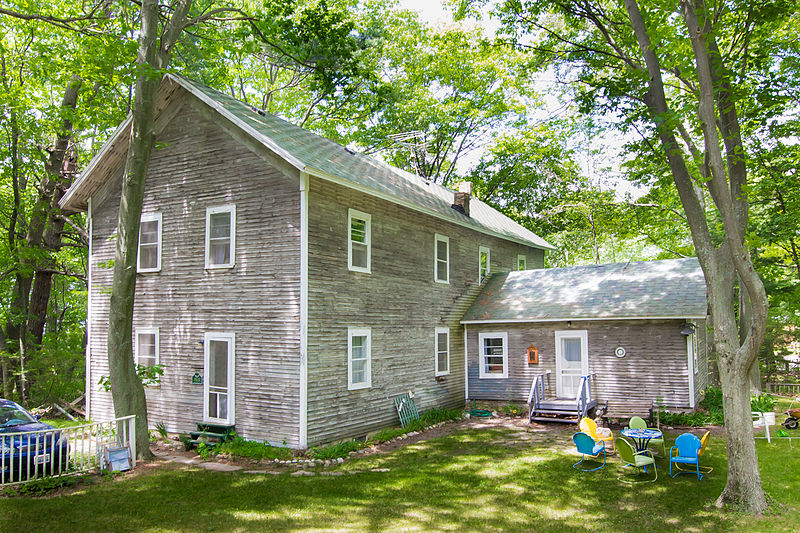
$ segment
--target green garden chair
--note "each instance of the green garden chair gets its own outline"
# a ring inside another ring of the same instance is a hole
[[[623,476],[619,478],[622,482],[629,483],[655,482],[658,476],[654,456],[649,450],[645,450],[638,452],[635,451],[633,446],[621,436],[616,442],[616,447],[622,462],[625,467],[633,467],[637,469],[643,469],[647,472],[647,466],[652,465],[655,477],[650,480],[634,481],[627,479]]]
[[[630,429],[656,429],[654,428],[648,428],[645,420],[637,416],[635,416],[630,419],[629,424]],[[662,438],[654,438],[649,441],[649,444],[660,445],[662,449],[663,456],[666,456],[666,452],[664,439],[662,435]]]

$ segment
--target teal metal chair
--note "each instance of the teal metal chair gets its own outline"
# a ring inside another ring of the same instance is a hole
[[[703,477],[699,463],[699,452],[702,446],[701,441],[698,437],[690,433],[684,433],[677,437],[675,445],[670,450],[670,476],[674,478],[681,473],[696,473],[699,481]],[[677,467],[680,465],[694,465],[695,469],[685,469]],[[673,465],[677,466],[673,475]]]
[[[630,419],[629,424],[630,429],[656,429],[654,428],[648,428],[645,420],[637,416],[635,416]],[[666,453],[665,443],[663,437],[661,438],[654,438],[649,441],[649,444],[662,447],[662,452],[665,457]]]
[[[654,478],[640,481],[633,481],[620,476],[619,480],[629,484],[648,482],[655,482],[658,475],[654,456],[650,450],[635,451],[633,445],[623,438],[619,437],[616,442],[616,447],[622,462],[625,467],[633,467],[637,469],[643,469],[646,473],[648,465],[652,465],[654,473]]]
[[[582,459],[573,465],[573,468],[586,472],[596,471],[606,465],[606,456],[605,445],[602,441],[596,444],[592,437],[584,433],[580,432],[574,434],[572,438],[578,450],[582,455]],[[577,467],[589,456],[599,460],[599,455],[602,453],[603,459],[603,463],[598,467],[591,469],[586,469]]]

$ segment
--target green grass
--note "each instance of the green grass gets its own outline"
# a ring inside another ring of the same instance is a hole
[[[226,453],[235,456],[246,457],[254,459],[279,459],[284,460],[291,459],[293,455],[292,451],[287,448],[275,447],[268,444],[259,442],[246,440],[237,435],[231,440],[218,445],[213,450],[214,454]]]
[[[44,423],[48,424],[56,428],[70,427],[75,426],[83,425],[89,423],[85,420],[81,418],[77,418],[76,420],[72,421],[62,418],[55,419],[41,419],[40,421]]]
[[[632,487],[619,482],[619,460],[613,455],[605,469],[585,474],[570,467],[579,458],[574,454],[569,429],[553,429],[544,434],[503,429],[467,429],[442,438],[422,441],[390,453],[354,459],[335,469],[341,476],[300,477],[210,472],[196,468],[170,466],[147,472],[101,480],[69,494],[35,499],[24,497],[0,499],[0,531],[28,531],[229,532],[252,531],[398,531],[610,531],[678,531],[751,532],[796,531],[800,522],[797,496],[800,492],[800,444],[791,449],[788,442],[757,442],[765,490],[785,508],[758,519],[711,506],[726,482],[725,449],[722,440],[713,436],[703,461],[715,470],[701,481],[688,474],[669,479],[664,458],[658,459],[659,481]]]

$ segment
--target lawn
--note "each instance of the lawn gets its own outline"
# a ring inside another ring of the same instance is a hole
[[[169,465],[114,478],[103,479],[68,494],[35,499],[19,497],[0,499],[0,531],[148,531],[190,532],[387,530],[446,531],[796,531],[800,522],[798,507],[800,488],[800,442],[791,449],[786,441],[770,444],[759,440],[758,445],[765,489],[784,508],[760,519],[718,510],[711,505],[725,484],[724,446],[720,438],[712,438],[705,459],[715,470],[701,481],[688,474],[670,480],[664,459],[659,459],[659,477],[656,483],[631,486],[618,482],[618,459],[614,456],[602,471],[583,473],[570,467],[579,458],[573,454],[569,431],[556,429],[543,433],[509,428],[465,429],[441,438],[423,441],[389,453],[351,460],[331,471],[342,475],[292,477],[288,473],[279,475],[211,472]]]

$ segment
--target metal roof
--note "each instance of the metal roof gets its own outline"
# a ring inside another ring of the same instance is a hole
[[[191,80],[175,75],[166,75],[160,94],[171,94],[163,89],[163,85],[177,85],[188,91],[261,144],[299,170],[329,181],[335,182],[463,226],[542,249],[555,248],[543,239],[475,197],[471,197],[469,217],[451,208],[454,191],[346,148],[330,140],[303,129],[273,115],[261,112],[232,97]],[[97,161],[111,151],[104,146],[60,202],[64,209],[85,209],[86,200],[108,177],[91,178],[92,169],[104,167]],[[126,129],[121,130],[106,143],[118,152],[121,144],[127,145]]]
[[[570,320],[644,319],[651,318],[704,318],[707,313],[706,287],[702,270],[696,258],[679,259],[533,270],[496,274],[490,277],[480,294],[462,318],[462,323],[527,322]]]

